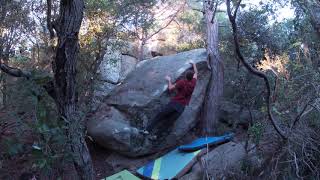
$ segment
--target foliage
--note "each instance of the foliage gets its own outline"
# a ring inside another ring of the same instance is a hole
[[[30,90],[32,93],[32,104],[34,104],[35,111],[36,113],[32,122],[24,124],[38,137],[34,141],[32,148],[32,153],[34,160],[33,168],[39,169],[48,174],[58,167],[63,167],[65,163],[70,162],[72,160],[71,156],[67,150],[67,141],[65,136],[66,124],[58,119],[58,114],[54,100],[40,87],[48,82],[52,79],[49,74],[43,73],[35,72],[34,77],[35,86]]]
[[[59,121],[55,104],[53,100],[42,87],[42,86],[53,79],[48,73],[34,71],[32,74],[34,80],[30,81],[19,81],[19,83],[10,85],[9,87],[10,93],[10,102],[12,105],[16,104],[16,108],[12,108],[13,114],[9,117],[5,118],[1,118],[1,124],[6,122],[10,123],[9,119],[16,119],[12,126],[11,126],[6,130],[15,132],[12,136],[3,136],[0,141],[4,148],[2,152],[8,159],[26,153],[31,153],[33,167],[28,167],[33,170],[40,170],[44,173],[48,174],[60,167],[63,167],[63,164],[70,161],[70,155],[66,150],[65,128],[66,128],[63,122]],[[29,138],[32,138],[34,144],[27,143]]]
[[[262,137],[264,131],[264,127],[263,127],[262,123],[258,122],[254,124],[249,128],[248,133],[251,137],[252,139],[253,137],[253,141],[255,144],[259,144],[259,143]]]
[[[187,43],[187,42],[179,44],[177,48],[176,47],[177,52],[189,51],[190,50],[199,48],[203,48],[204,46],[204,42],[200,40],[196,41],[195,41]]]
[[[23,144],[16,138],[12,138],[13,137],[9,138],[5,138],[2,143],[2,144],[4,148],[5,154],[6,154],[10,157],[12,157],[18,154],[23,152]]]
[[[241,50],[249,63],[257,69],[264,71],[272,82],[273,93],[272,98],[273,111],[282,127],[289,127],[295,122],[295,117],[299,117],[293,135],[288,144],[284,145],[279,158],[289,163],[283,163],[280,170],[284,170],[282,176],[295,177],[299,176],[310,177],[316,174],[320,155],[318,149],[319,142],[317,134],[320,126],[319,117],[320,101],[320,81],[319,64],[320,40],[316,28],[316,4],[312,1],[280,0],[282,1],[265,1],[257,5],[242,4],[237,20],[239,27]],[[48,95],[42,87],[51,81],[53,77],[50,64],[56,49],[51,47],[52,42],[49,38],[46,21],[46,4],[45,0],[35,1],[24,0],[16,1],[0,0],[0,59],[10,65],[31,71],[32,77],[29,81],[9,77],[1,73],[1,91],[7,96],[8,104],[5,114],[10,114],[10,118],[0,117],[0,134],[12,130],[16,133],[10,137],[0,136],[1,143],[5,158],[0,160],[0,166],[4,164],[3,160],[17,156],[32,150],[34,168],[44,170],[48,172],[68,162],[70,156],[66,148],[67,141],[64,133],[66,129],[65,123],[57,117],[57,111],[54,100]],[[188,7],[181,8],[181,13],[174,14],[184,1],[130,0],[86,0],[86,11],[80,36],[80,54],[77,69],[77,94],[81,110],[85,114],[91,110],[89,106],[93,100],[94,83],[98,78],[98,72],[101,61],[107,60],[117,64],[117,58],[113,58],[107,54],[120,51],[130,43],[134,44],[132,48],[135,52],[142,40],[150,39],[149,36],[158,31],[175,15],[173,25],[165,30],[173,28],[169,35],[164,38],[159,35],[162,39],[174,39],[161,45],[161,50],[178,52],[205,47],[205,30],[203,13],[191,9],[195,6],[201,10],[202,5],[199,1],[195,2],[188,1]],[[264,95],[265,91],[263,83],[257,78],[251,76],[235,58],[233,39],[230,26],[225,13],[215,14],[219,22],[220,51],[224,59],[225,71],[225,90],[224,95],[226,99],[241,105],[245,109],[258,110],[263,113],[267,112]],[[264,119],[253,119],[253,123],[249,127],[248,133],[254,142],[258,144],[262,141],[265,130]],[[295,9],[295,17],[278,22],[276,15],[276,11],[290,1]],[[59,1],[54,1],[53,6],[53,20],[57,21]],[[32,144],[25,142],[19,137],[32,136]],[[247,165],[244,160],[243,167],[247,171]],[[169,16],[161,16],[165,11]],[[131,56],[137,56],[136,52]],[[299,169],[298,174],[296,164]]]
[[[244,52],[246,59],[250,59],[250,64],[262,70],[267,72],[268,79],[274,81],[272,99],[273,114],[275,114],[282,129],[286,131],[288,138],[285,144],[280,144],[281,149],[281,153],[277,155],[273,163],[274,169],[271,169],[272,178],[275,179],[282,177],[300,178],[317,177],[319,169],[318,162],[319,155],[318,151],[319,143],[318,138],[314,135],[318,130],[311,118],[319,117],[318,104],[319,106],[319,77],[317,65],[313,58],[319,56],[315,53],[309,53],[318,51],[318,47],[311,44],[318,39],[309,40],[301,31],[308,31],[314,34],[313,30],[310,31],[301,25],[295,24],[296,19],[286,21],[285,23],[269,23],[265,20],[258,23],[253,21],[260,18],[265,12],[260,12],[256,15],[247,15],[254,11],[250,10],[241,14],[240,26],[241,38],[240,42],[243,48],[240,51]],[[259,126],[255,123],[249,130],[250,134],[258,135],[254,139],[259,141],[261,132]],[[266,31],[262,33],[256,28],[250,29],[255,26],[261,27],[261,29],[272,29],[271,34]],[[309,24],[308,20],[303,18],[304,23]],[[279,166],[279,159],[285,162]],[[260,106],[262,112],[265,106]],[[276,40],[270,35],[275,35]],[[242,93],[247,94],[247,90]],[[265,53],[267,49],[268,53]]]
[[[19,2],[15,1],[7,1],[1,0],[0,3],[1,6],[0,11],[0,20],[1,18],[0,27],[0,47],[1,45],[0,53],[2,57],[4,53],[11,54],[15,45],[19,45],[19,42],[22,42],[24,37],[28,32],[30,30],[33,28],[33,24],[34,22],[29,18],[28,14],[31,13],[29,7],[25,4],[29,3],[25,0],[23,0]]]

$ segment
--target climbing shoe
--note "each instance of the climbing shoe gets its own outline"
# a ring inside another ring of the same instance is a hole
[[[139,130],[140,133],[144,135],[149,135],[150,134],[149,131],[145,130]]]

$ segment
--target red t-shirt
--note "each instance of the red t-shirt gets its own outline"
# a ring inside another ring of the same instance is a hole
[[[192,94],[196,85],[196,83],[197,79],[193,78],[191,81],[185,80],[186,79],[177,81],[175,86],[177,91],[177,94],[173,97],[172,97],[171,101],[179,103],[185,106],[189,104]]]

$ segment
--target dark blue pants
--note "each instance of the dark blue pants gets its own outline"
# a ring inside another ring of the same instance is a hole
[[[178,119],[181,114],[183,113],[185,106],[182,105],[178,103],[174,102],[170,102],[170,103],[166,105],[166,106],[162,108],[160,112],[151,122],[147,127],[147,131],[151,132],[154,128],[155,127],[160,123],[166,123],[168,119],[169,120],[174,120]]]

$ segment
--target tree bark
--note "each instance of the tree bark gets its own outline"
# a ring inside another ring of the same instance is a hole
[[[1,70],[0,72],[0,100],[2,98],[3,98],[3,88],[2,82],[3,80],[3,74],[4,74]],[[0,102],[0,108],[1,110],[4,106],[3,107],[4,103],[3,99],[2,100],[2,102]]]
[[[146,40],[144,39],[142,39],[139,45],[139,50],[138,61],[142,61],[144,58],[144,49],[146,42]]]
[[[55,35],[54,32],[52,24],[52,0],[47,0],[47,27],[49,31],[50,35],[50,38],[53,39]]]
[[[6,108],[8,104],[8,91],[7,89],[8,85],[7,81],[8,83],[8,78],[7,74],[3,74],[2,81],[2,93],[3,107]],[[7,56],[3,58],[4,64],[8,64],[9,60]],[[0,66],[2,66],[2,63],[0,63]]]
[[[218,24],[217,20],[214,16],[216,11],[212,8],[213,6],[205,1],[204,0],[205,5],[204,6],[204,14],[206,23],[207,35],[207,43],[208,63],[211,69],[210,83],[209,83],[206,94],[207,97],[204,106],[203,122],[205,127],[204,128],[205,133],[209,135],[213,135],[218,133],[218,122],[219,106],[223,93],[224,71],[224,67],[222,59],[220,57],[218,43],[219,43],[218,32]]]
[[[61,0],[60,7],[59,31],[57,32],[58,38],[58,43],[56,56],[53,62],[54,79],[54,83],[56,98],[56,103],[62,120],[66,122],[67,129],[66,132],[68,140],[68,149],[72,155],[75,168],[76,169],[80,179],[90,180],[91,179],[95,179],[92,162],[88,148],[85,141],[85,127],[84,120],[78,111],[76,101],[76,71],[77,57],[79,49],[79,39],[78,37],[83,17],[84,5],[84,0]]]

